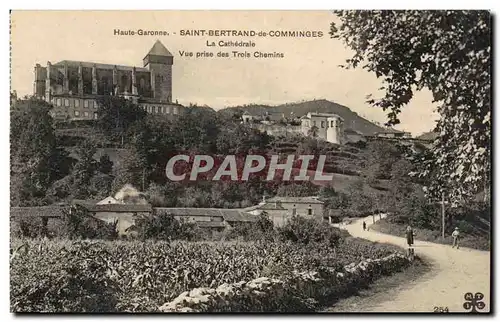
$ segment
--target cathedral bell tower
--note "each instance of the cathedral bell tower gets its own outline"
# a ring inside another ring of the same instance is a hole
[[[166,102],[172,102],[172,74],[173,56],[161,42],[157,40],[147,55],[143,58],[144,66],[148,68],[150,72],[151,82],[151,89],[153,94],[153,98]]]

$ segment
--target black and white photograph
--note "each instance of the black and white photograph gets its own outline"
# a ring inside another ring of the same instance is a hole
[[[493,312],[492,136],[492,12],[485,10],[127,10],[14,10],[10,11],[10,182],[9,251],[10,313],[28,313],[299,313],[332,315],[348,313],[438,313],[487,314]]]

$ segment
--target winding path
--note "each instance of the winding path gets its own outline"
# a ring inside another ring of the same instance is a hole
[[[463,307],[465,293],[470,292],[474,294],[481,291],[484,295],[485,308],[479,312],[489,312],[490,306],[490,252],[475,250],[467,248],[453,249],[451,246],[415,240],[415,254],[425,258],[432,266],[430,272],[413,281],[409,281],[407,286],[397,290],[390,300],[379,303],[377,306],[364,309],[360,307],[361,311],[370,312],[433,312],[435,307],[447,307],[450,312],[468,312]],[[362,226],[363,219],[369,225],[373,223],[372,216],[354,221],[350,224],[340,226],[345,229],[353,236],[376,242],[388,243],[407,248],[405,238],[385,234],[375,231],[363,231]]]

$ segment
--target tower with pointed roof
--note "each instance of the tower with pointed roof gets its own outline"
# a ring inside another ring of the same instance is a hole
[[[154,98],[166,102],[172,102],[172,74],[173,56],[163,44],[158,39],[143,60],[144,67],[149,69],[150,73],[150,78],[152,93]]]

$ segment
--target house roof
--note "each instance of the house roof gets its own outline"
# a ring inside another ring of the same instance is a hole
[[[265,203],[265,204],[259,207],[258,209],[261,210],[287,210],[281,206],[274,203]]]
[[[173,56],[163,44],[158,40],[157,40],[151,49],[146,56],[148,55],[163,56],[168,56],[173,57]]]
[[[68,209],[68,207],[60,206],[44,206],[40,207],[10,207],[10,216],[13,217],[64,217],[64,211]]]
[[[226,227],[226,223],[225,225],[224,222],[208,221],[199,221],[201,222],[196,222],[196,225],[201,228],[222,228]]]
[[[323,202],[314,197],[281,197],[277,196],[271,198],[266,201],[271,202],[276,202],[278,201],[284,203],[298,203],[319,204],[323,204]]]
[[[73,199],[71,202],[71,204],[80,205],[93,205],[97,204],[100,200],[90,199]]]
[[[225,221],[232,222],[244,222],[255,221],[259,218],[251,214],[249,214],[237,209],[229,209],[207,208],[171,208],[155,207],[154,209],[157,214],[171,214],[175,216],[189,216],[212,217],[222,217]]]
[[[309,117],[313,116],[320,117],[334,118],[338,118],[338,119],[342,120],[344,119],[340,116],[336,114],[332,113],[324,113],[314,112],[310,112],[306,115]]]
[[[149,205],[139,204],[103,204],[99,205],[95,204],[94,205],[86,204],[78,204],[90,212],[121,212],[125,213],[136,212],[151,212],[153,208]]]
[[[259,220],[257,219],[259,218],[254,215],[243,212],[236,210],[228,209],[224,209],[224,211],[222,211],[224,219],[228,222],[253,222]]]
[[[53,66],[63,67],[66,63],[68,67],[79,67],[80,65],[85,68],[91,68],[95,66],[98,69],[112,70],[116,67],[118,70],[127,71],[132,71],[134,67],[132,66],[119,65],[99,63],[92,62],[64,60],[52,65]],[[135,67],[137,73],[138,72],[148,72],[150,71],[146,68],[140,67]]]

